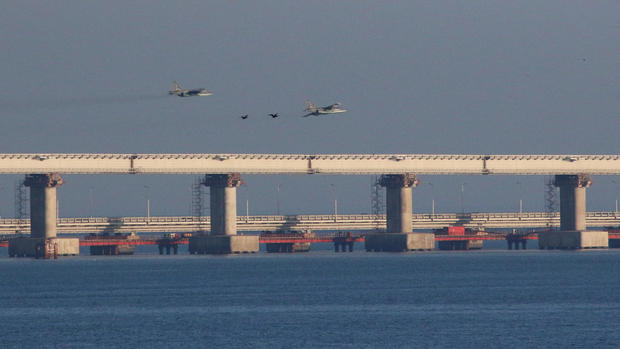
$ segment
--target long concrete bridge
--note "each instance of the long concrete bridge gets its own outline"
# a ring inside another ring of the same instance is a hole
[[[210,220],[212,237],[207,237],[207,245],[221,245],[218,236],[227,239],[224,244],[228,246],[244,239],[237,235],[236,188],[242,184],[241,174],[334,174],[350,175],[381,174],[380,184],[386,188],[386,233],[405,234],[407,247],[412,230],[412,190],[419,182],[417,176],[426,174],[533,175],[555,175],[555,185],[560,188],[560,230],[565,231],[586,231],[585,189],[591,185],[590,175],[620,175],[620,155],[460,155],[438,154],[42,154],[0,154],[0,174],[26,174],[25,185],[30,188],[32,238],[55,238],[57,232],[56,209],[56,188],[64,183],[60,174],[206,174],[202,183],[210,188]],[[393,244],[394,236],[384,235],[367,239],[366,244]],[[250,249],[258,248],[258,241],[252,243]],[[379,245],[375,250],[384,249]]]
[[[39,174],[52,173],[75,174],[226,174],[230,173],[251,174],[398,174],[411,173],[419,175],[424,174],[474,174],[549,175],[586,173],[592,175],[620,175],[620,155],[461,155],[439,154],[50,154],[41,153],[37,154],[0,154],[0,174]]]
[[[210,217],[180,216],[152,216],[148,217],[83,217],[61,218],[57,220],[57,234],[112,233],[165,233],[169,232],[180,233],[211,230]],[[281,230],[302,230],[309,229],[315,231],[385,230],[386,226],[386,215],[350,214],[340,215],[283,215],[237,216],[237,231],[250,231],[255,232]],[[475,229],[524,228],[556,228],[560,226],[560,212],[549,213],[545,212],[506,212],[504,213],[452,213],[430,214],[413,214],[413,229],[437,229],[449,226],[462,226]],[[616,212],[586,212],[586,223],[588,227],[611,227],[620,226],[620,211]],[[0,235],[19,233],[30,234],[30,221],[26,219],[0,219]]]

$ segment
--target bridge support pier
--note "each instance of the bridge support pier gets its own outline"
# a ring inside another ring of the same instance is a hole
[[[56,188],[62,185],[64,182],[60,174],[56,173],[50,174],[36,174],[26,175],[24,185],[30,188],[30,205],[31,237],[36,238],[54,238],[57,234],[57,201]]]
[[[243,181],[238,173],[232,174],[220,174],[206,175],[202,184],[210,188],[210,207],[211,229],[211,235],[237,235],[237,230],[236,222],[237,216],[236,190],[238,186],[242,185]]]
[[[433,234],[417,233],[413,233],[412,224],[412,188],[420,184],[415,174],[409,174],[397,175],[382,175],[380,179],[380,184],[386,188],[386,220],[387,228],[385,233],[370,234],[366,235],[365,242],[365,247],[367,251],[384,251],[395,252],[419,250],[433,250],[435,242]]]
[[[576,230],[581,231],[586,230],[586,188],[592,184],[589,175],[583,174],[578,175],[555,175],[554,185],[560,188],[560,231],[572,231]]]
[[[189,243],[189,249],[190,253],[211,254],[223,254],[257,252],[259,249],[259,240],[258,236],[249,236],[237,235],[237,219],[236,188],[244,183],[238,173],[233,173],[229,174],[206,174],[202,184],[210,188],[210,209],[211,227],[210,234],[201,236],[191,237]]]
[[[43,257],[48,258],[51,255],[75,255],[79,254],[79,239],[75,238],[57,238],[57,203],[56,188],[62,185],[64,181],[59,173],[51,173],[47,174],[30,174],[25,177],[24,185],[30,188],[30,207],[31,237],[13,239],[9,241],[9,256]]]
[[[513,239],[507,239],[508,249],[508,250],[512,250],[513,249],[513,245],[514,243],[514,248],[515,250],[519,250],[519,244],[521,244],[523,250],[526,250],[527,248],[527,240],[525,239],[521,239],[515,238]]]
[[[539,249],[574,249],[597,248],[608,248],[608,235],[606,231],[586,231],[586,188],[590,186],[592,182],[589,175],[585,174],[580,174],[576,175],[556,175],[554,181],[554,185],[560,188],[560,231],[545,232],[539,233]]]

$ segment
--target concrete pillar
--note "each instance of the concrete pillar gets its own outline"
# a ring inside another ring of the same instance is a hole
[[[380,184],[386,188],[386,209],[387,233],[412,233],[412,187],[418,186],[419,182],[414,174],[403,174],[401,175],[382,175],[380,179]]]
[[[237,235],[237,229],[236,222],[237,218],[236,205],[236,188],[243,183],[238,172],[229,174],[206,174],[202,184],[210,188],[210,206],[211,228],[210,235],[200,235],[190,237],[189,242],[188,249],[191,254],[221,254],[244,253],[256,253],[259,249],[259,235]]]
[[[555,175],[554,185],[560,188],[560,231],[586,231],[586,188],[590,186],[592,182],[588,174],[580,174],[578,175]]]
[[[211,235],[237,235],[237,230],[236,224],[237,218],[236,205],[236,188],[244,183],[238,173],[231,174],[212,174],[206,175],[203,184],[210,187],[210,206],[211,228]]]
[[[375,251],[396,252],[430,250],[434,248],[435,242],[434,234],[412,232],[412,187],[418,186],[419,182],[414,174],[404,174],[400,175],[382,175],[380,179],[380,184],[386,188],[386,213],[387,227],[386,232],[375,234],[367,234],[365,237],[365,247],[366,251]]]
[[[26,175],[24,185],[30,188],[30,205],[31,237],[36,238],[55,238],[57,234],[57,204],[56,187],[63,185],[63,180],[59,173],[51,173],[49,174],[32,174]]]
[[[586,188],[590,186],[592,182],[588,174],[579,174],[577,175],[556,175],[554,181],[554,185],[560,188],[560,230],[543,232],[538,234],[538,243],[540,249],[575,249],[608,248],[608,233],[605,231],[586,231]]]

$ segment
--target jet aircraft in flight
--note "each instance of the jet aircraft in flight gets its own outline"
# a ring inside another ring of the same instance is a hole
[[[304,111],[308,112],[308,114],[302,116],[307,117],[313,115],[315,116],[331,114],[340,113],[346,112],[347,110],[340,107],[342,103],[338,102],[325,107],[316,107],[309,99],[306,103],[306,108]]]
[[[201,89],[182,89],[180,85],[175,81],[173,83],[173,88],[168,93],[171,95],[176,95],[180,97],[204,96],[207,96],[212,95],[212,92],[205,89],[199,88]]]

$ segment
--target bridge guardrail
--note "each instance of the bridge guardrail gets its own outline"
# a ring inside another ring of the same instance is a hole
[[[199,218],[192,216],[156,216],[152,217],[77,217],[59,218],[58,223],[59,233],[118,232],[187,232],[200,230],[208,230],[210,226],[210,217],[204,216]],[[351,214],[343,215],[317,215],[237,216],[238,229],[242,231],[253,230],[273,230],[283,228],[296,229],[307,228],[319,230],[341,230],[372,229],[385,227],[385,215]],[[464,225],[468,227],[486,227],[490,228],[511,227],[544,227],[551,221],[553,226],[559,226],[559,213],[555,212],[550,218],[547,212],[524,212],[516,213],[428,214],[413,214],[413,229],[425,229],[438,228],[455,224]],[[620,225],[620,213],[613,212],[588,212],[586,218],[588,226],[611,226]],[[0,220],[0,234],[4,233],[25,232],[29,231],[30,221],[26,219],[5,218]]]

